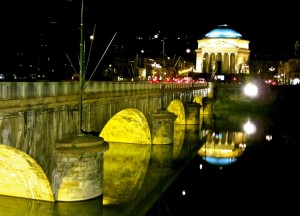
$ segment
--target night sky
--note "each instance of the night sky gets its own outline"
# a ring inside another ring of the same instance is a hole
[[[243,35],[243,39],[250,40],[250,49],[253,56],[262,53],[266,55],[292,55],[294,51],[294,45],[300,34],[300,21],[297,8],[294,4],[286,1],[276,4],[272,2],[259,4],[247,1],[235,4],[231,1],[215,2],[211,3],[200,1],[137,1],[90,1],[84,1],[84,24],[85,30],[91,32],[96,29],[95,34],[99,47],[106,47],[116,32],[118,34],[114,40],[128,42],[141,34],[152,35],[159,31],[163,32],[169,38],[186,35],[196,50],[197,40],[203,38],[205,34],[220,25],[225,24]],[[1,3],[1,12],[0,16],[2,21],[1,49],[5,50],[19,46],[31,40],[33,32],[42,31],[55,37],[55,41],[64,49],[69,50],[64,46],[70,46],[70,40],[76,48],[79,36],[80,10],[81,0],[62,0],[12,1],[6,3]],[[165,46],[176,46],[170,44]]]

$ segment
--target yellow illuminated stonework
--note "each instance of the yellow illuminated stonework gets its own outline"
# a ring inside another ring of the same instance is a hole
[[[104,178],[103,201],[103,205],[109,205],[120,204],[130,202],[134,202],[134,198],[141,188],[148,169],[151,153],[151,145],[145,145],[125,143],[109,143],[110,147],[108,151],[104,153]]]
[[[121,111],[113,116],[109,121],[104,127],[99,136],[103,138],[106,142],[113,142],[132,143],[147,144],[151,144],[151,135],[149,126],[148,122],[146,118],[142,112],[138,110],[133,108],[129,108]]]
[[[200,95],[195,95],[193,101],[195,103],[197,103],[201,105],[202,107],[203,105],[202,100],[202,96]]]
[[[178,124],[174,125],[174,130],[173,147],[173,159],[176,160],[179,156],[181,152],[181,150],[183,146],[185,136],[186,126],[186,125],[181,124]]]
[[[174,113],[176,116],[176,120],[175,118],[174,124],[186,124],[185,110],[183,105],[182,101],[178,100],[180,99],[176,99],[172,101],[169,105],[167,109],[170,112]]]
[[[0,145],[0,194],[3,195],[32,199],[48,201],[54,202],[54,199],[50,184],[44,172],[40,166],[36,162],[36,161],[27,154],[15,148],[1,144]]]

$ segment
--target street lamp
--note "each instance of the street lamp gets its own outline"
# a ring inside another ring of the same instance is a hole
[[[141,55],[144,54],[144,50],[141,50],[137,52],[136,55],[134,63],[133,79],[137,77],[140,79],[141,78],[139,68],[140,70],[140,67],[142,63],[141,61],[143,61],[143,59],[140,60],[139,52]]]
[[[79,119],[78,134],[82,134],[82,104],[83,86],[83,77],[84,71],[83,73],[84,67],[84,61],[83,36],[83,3],[82,1],[81,10],[81,15],[80,32],[80,57],[79,62],[80,60],[79,81]]]
[[[162,71],[160,83],[161,95],[161,109],[164,110],[164,93],[163,86],[164,88],[163,84],[165,71],[165,39],[166,38],[162,37]],[[158,38],[158,34],[157,34],[153,37],[157,39]]]
[[[191,99],[191,103],[193,102],[194,98],[193,85],[194,87],[194,73],[193,75],[194,71],[194,65],[189,62],[188,65],[191,69],[191,74],[190,74],[192,78],[191,85],[191,90],[192,94]],[[187,54],[190,54],[192,52],[190,48],[187,48],[186,51]],[[187,74],[189,75],[189,71]],[[189,66],[192,65],[192,67]]]
[[[254,97],[258,94],[258,90],[257,86],[251,83],[248,83],[244,88],[244,92],[247,96]]]

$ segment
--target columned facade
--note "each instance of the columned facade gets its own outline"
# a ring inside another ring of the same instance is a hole
[[[231,29],[226,25],[221,25],[206,34],[204,38],[198,41],[198,46],[196,50],[196,68],[195,72],[202,73],[209,73],[213,75],[218,74],[235,74],[242,73],[249,74],[249,70],[248,63],[250,55],[249,44],[249,40],[243,40],[241,34]]]

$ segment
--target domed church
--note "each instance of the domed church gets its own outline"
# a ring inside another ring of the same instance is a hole
[[[214,77],[219,75],[234,74],[244,73],[245,74],[249,74],[249,68],[248,63],[250,55],[249,45],[249,41],[242,39],[242,35],[236,31],[228,27],[225,23],[224,25],[220,25],[206,34],[203,39],[197,41],[198,45],[196,51],[196,67],[194,72],[203,73],[207,73]]]

